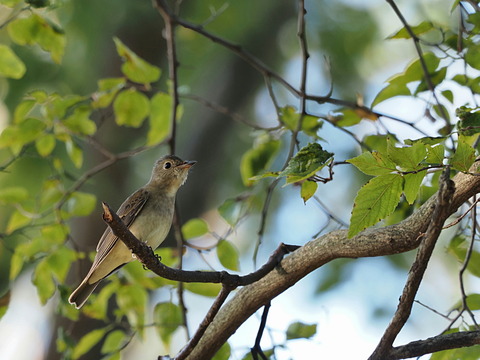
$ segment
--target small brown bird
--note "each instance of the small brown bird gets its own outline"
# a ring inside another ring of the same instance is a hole
[[[173,155],[168,155],[156,161],[149,182],[126,199],[120,207],[117,213],[134,235],[140,240],[148,244],[151,248],[155,249],[164,241],[172,224],[176,194],[181,185],[186,181],[189,170],[197,161],[184,161]],[[93,263],[86,277],[69,298],[69,302],[78,308],[82,307],[90,295],[101,281],[122,266],[134,259],[131,252],[122,241],[112,233],[108,226],[97,245],[97,253]]]

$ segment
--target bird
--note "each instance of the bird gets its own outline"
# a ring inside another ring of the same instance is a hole
[[[176,193],[186,180],[190,169],[197,161],[185,161],[174,155],[166,155],[155,162],[150,179],[147,184],[136,191],[125,200],[116,212],[135,237],[149,245],[152,249],[156,249],[165,239],[170,229],[173,219]],[[89,271],[81,283],[72,293],[69,298],[69,303],[80,309],[101,281],[124,265],[135,259],[128,247],[107,227],[99,241],[93,263]]]

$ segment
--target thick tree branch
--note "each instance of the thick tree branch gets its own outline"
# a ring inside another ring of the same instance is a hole
[[[201,340],[189,356],[188,360],[211,358],[222,345],[242,324],[247,319],[261,307],[316,269],[332,260],[339,258],[352,258],[390,255],[404,252],[417,248],[420,241],[419,235],[424,234],[430,223],[438,195],[434,195],[409,217],[400,223],[382,228],[368,229],[352,238],[348,238],[346,230],[334,231],[309,242],[281,261],[280,266],[260,280],[239,290],[229,302],[224,305],[208,328]],[[448,214],[454,213],[456,209],[474,195],[480,191],[480,177],[467,174],[459,173],[454,178],[455,190],[448,208]],[[477,172],[479,165],[475,164],[471,170],[472,174]]]

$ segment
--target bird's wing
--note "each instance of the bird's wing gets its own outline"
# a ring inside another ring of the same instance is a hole
[[[138,190],[126,199],[122,204],[117,212],[119,216],[123,221],[127,227],[130,227],[133,222],[143,208],[150,196],[149,192],[143,188]],[[95,264],[100,263],[118,241],[118,237],[114,235],[108,226],[97,245],[97,254],[95,258],[93,268]]]

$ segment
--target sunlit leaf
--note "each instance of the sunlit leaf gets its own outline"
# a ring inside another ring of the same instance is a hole
[[[8,77],[9,78],[18,79],[22,78],[26,71],[25,65],[20,58],[18,58],[16,54],[6,45],[0,44],[0,76]]]
[[[119,311],[127,316],[130,324],[139,328],[142,329],[143,325],[145,321],[145,312],[148,299],[148,295],[146,290],[141,286],[137,284],[130,284],[128,285],[124,285],[120,287],[116,294],[117,302],[119,306]]]
[[[104,354],[112,353],[120,350],[126,338],[126,335],[124,331],[120,330],[114,330],[107,335],[101,349],[101,353]]]
[[[71,132],[83,135],[93,135],[96,131],[97,128],[95,122],[90,119],[91,111],[92,111],[89,107],[85,106],[81,106],[76,108],[73,112],[73,114],[69,116],[64,120],[63,119],[63,123]]]
[[[318,185],[315,181],[308,181],[303,182],[301,186],[301,196],[305,203],[314,195],[317,189]]]
[[[346,161],[350,163],[356,167],[365,174],[373,176],[383,175],[391,173],[396,170],[395,164],[385,155],[379,152],[373,151],[375,152],[365,152],[358,156],[352,159]]]
[[[410,30],[417,36],[425,33],[435,28],[432,22],[426,21],[424,21],[419,24],[420,25],[410,26]],[[388,37],[390,39],[407,39],[411,38],[411,36],[408,30],[404,27],[396,33]]]
[[[459,171],[468,172],[471,166],[475,160],[475,151],[472,146],[463,141],[459,139],[456,150],[452,157],[450,159],[449,163],[454,169]]]
[[[221,285],[216,283],[184,283],[184,288],[189,291],[198,295],[200,295],[208,297],[216,297],[220,291],[221,289]]]
[[[239,255],[238,251],[232,243],[227,240],[219,240],[217,247],[217,255],[220,262],[225,268],[235,271],[239,271]]]
[[[400,147],[396,147],[394,141],[388,140],[387,143],[387,154],[390,159],[394,162],[396,166],[400,168],[404,171],[410,171],[417,170],[421,162],[425,159],[427,154],[426,150],[426,146],[420,142],[415,142],[412,146]]]
[[[355,199],[349,229],[348,236],[352,237],[366,228],[372,226],[392,213],[399,202],[403,186],[403,180],[402,176],[395,174],[387,174],[373,178],[360,189]]]
[[[76,168],[81,168],[81,167],[83,163],[83,151],[71,140],[69,140],[65,142],[67,153],[69,156],[72,162]]]
[[[132,81],[138,83],[144,84],[148,84],[157,81],[160,77],[161,73],[159,68],[150,64],[141,58],[132,51],[124,44],[118,38],[114,38],[115,46],[116,44],[117,53],[121,56],[124,61],[122,68],[122,72]]]
[[[195,219],[191,219],[185,223],[182,227],[182,233],[185,239],[187,239],[187,240],[192,238],[197,237],[204,235],[209,232],[208,224],[203,219],[197,218],[193,218]]]
[[[40,156],[45,157],[49,156],[52,152],[54,149],[56,145],[56,139],[54,135],[52,134],[46,134],[36,139],[35,143],[35,147]]]
[[[392,82],[382,89],[377,95],[373,101],[371,105],[372,108],[384,101],[397,96],[407,96],[411,95],[411,92],[405,83],[397,82]]]
[[[96,329],[92,330],[82,337],[78,342],[73,350],[72,357],[74,360],[78,359],[89,351],[97,344],[102,340],[108,328],[102,328],[100,329]]]
[[[95,195],[89,193],[81,192],[74,192],[70,197],[66,204],[67,210],[71,216],[86,216],[90,214],[95,208],[96,203],[96,199]]]
[[[212,360],[226,360],[230,359],[231,353],[231,348],[228,342],[225,342],[221,347],[215,354],[212,358]]]
[[[36,266],[33,274],[32,281],[35,286],[36,286],[38,295],[41,303],[44,304],[52,297],[56,289],[55,283],[53,279],[50,265],[48,262],[48,258],[43,258]]]
[[[18,186],[14,186],[12,187],[7,187],[0,189],[0,202],[7,203],[17,203],[27,199],[29,195],[28,190],[22,187]]]
[[[98,84],[99,91],[93,95],[93,100],[92,104],[93,108],[104,108],[109,106],[119,91],[124,88],[126,82],[126,78],[108,78],[104,79],[99,79]]]
[[[150,101],[150,108],[151,108],[149,120],[150,127],[147,136],[147,146],[155,145],[165,140],[170,133],[172,127],[171,120],[172,100],[170,95],[163,93],[156,93]]]
[[[115,99],[113,109],[114,107],[115,120],[118,125],[121,125],[133,127],[137,127],[141,126],[143,122],[150,112],[150,102],[146,95],[137,91],[134,89],[127,89],[119,93]]]
[[[56,63],[60,63],[63,56],[66,43],[65,35],[58,29],[58,27],[35,13],[32,13],[29,17],[21,18],[17,18],[8,24],[7,29],[11,39],[19,45],[28,45],[37,44],[44,50],[50,53],[52,58]]]

